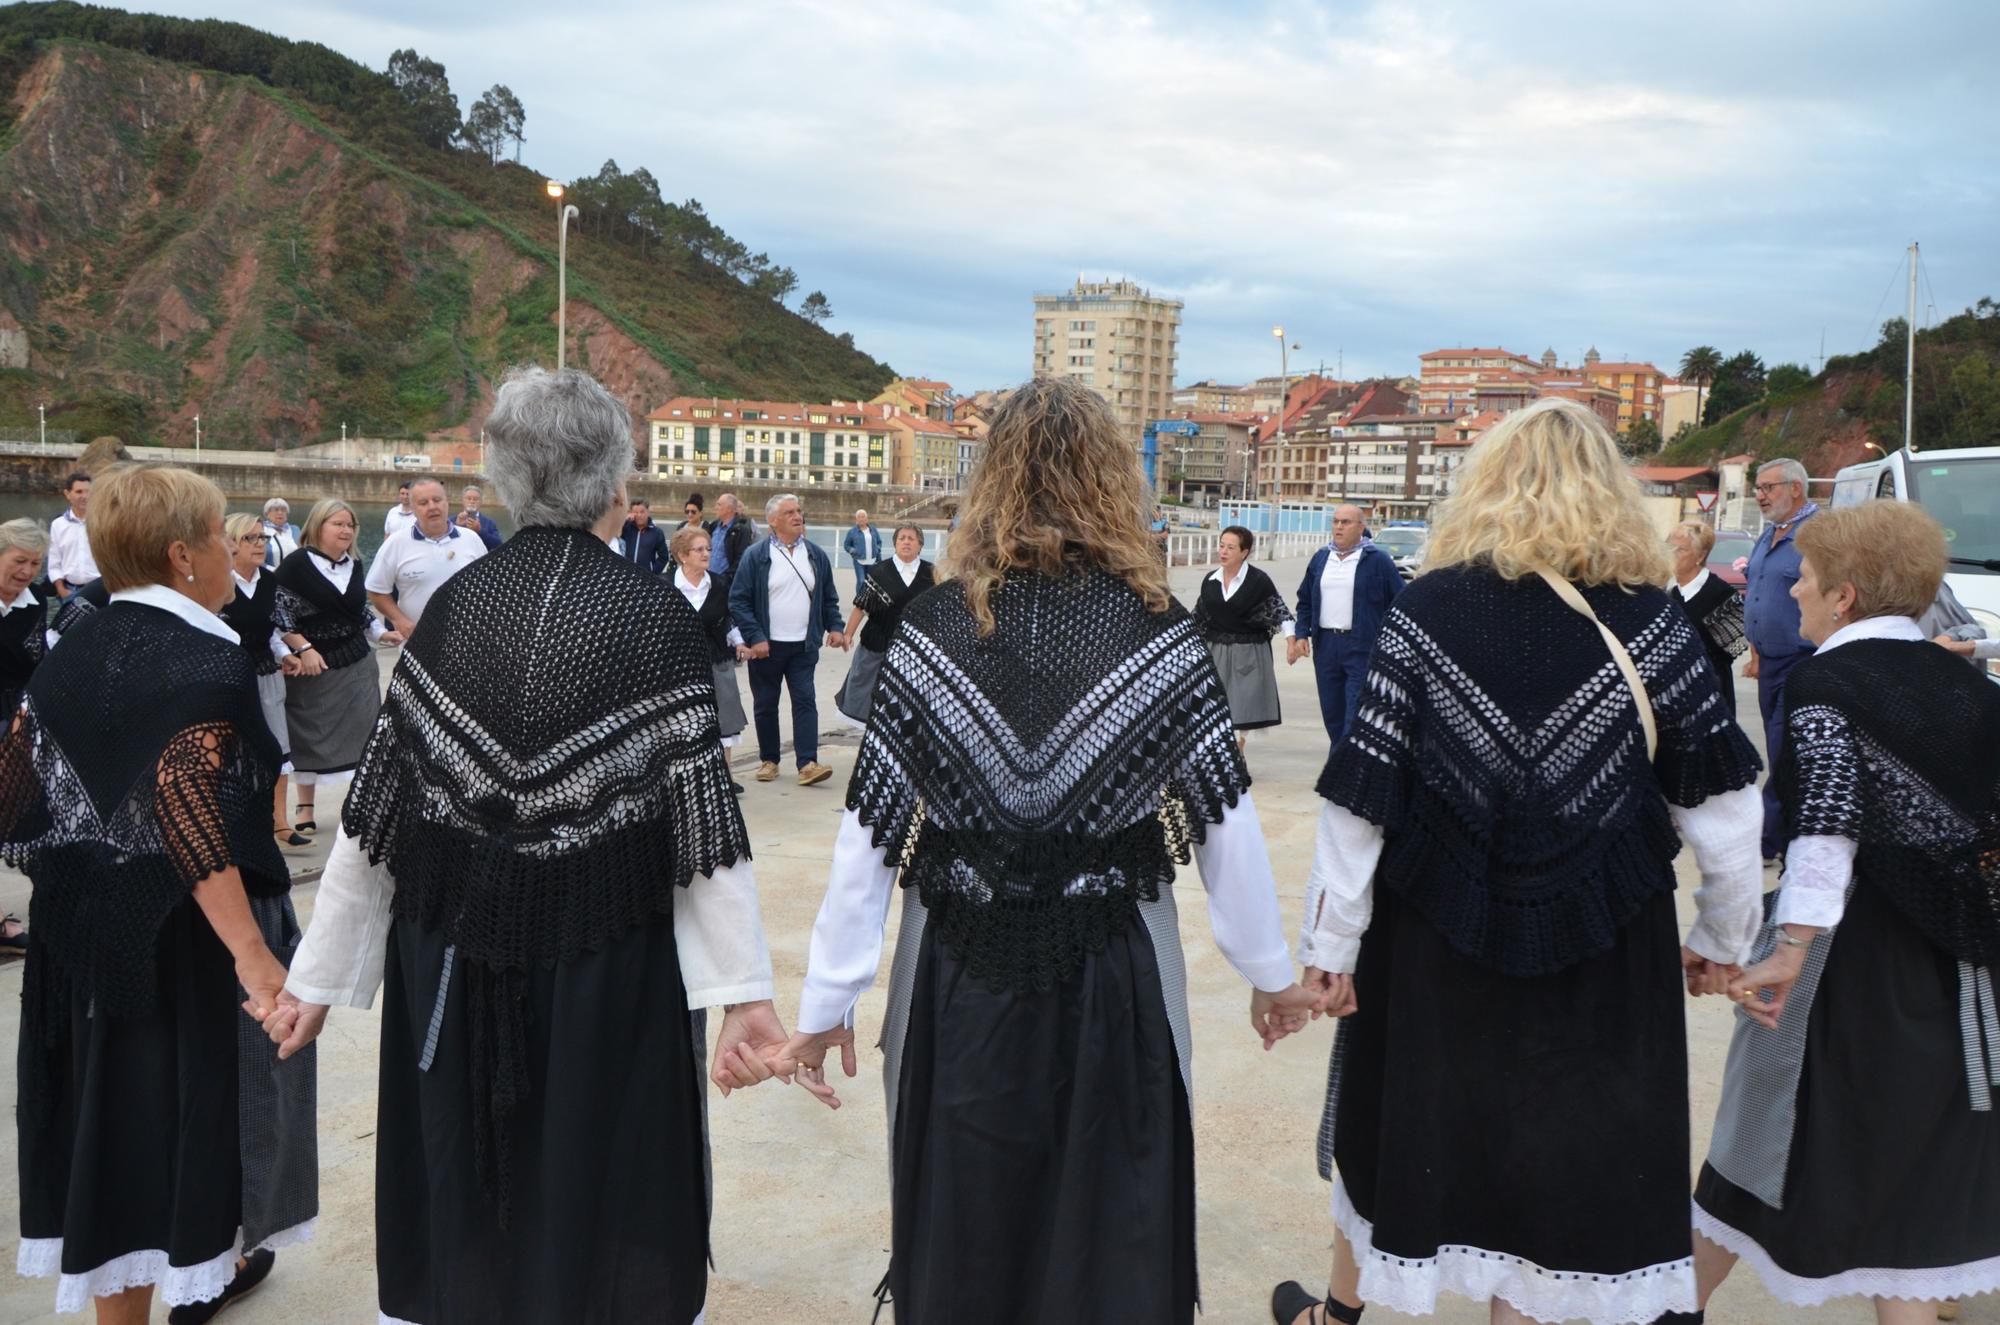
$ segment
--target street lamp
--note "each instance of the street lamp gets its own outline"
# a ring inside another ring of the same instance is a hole
[[[197,413],[193,418],[195,445],[195,459],[199,461],[200,454],[201,438],[200,417]]]
[[[46,451],[46,403],[38,404],[39,449]]]
[[[566,342],[566,248],[568,224],[571,218],[581,216],[577,206],[563,204],[565,189],[561,183],[551,180],[545,185],[548,196],[557,203],[559,215],[558,284],[558,339],[557,372],[562,371],[565,363]]]
[[[1179,505],[1185,506],[1185,459],[1189,448],[1184,444],[1173,447],[1176,453],[1179,472],[1178,477],[1178,492],[1177,501]]]
[[[1280,398],[1275,436],[1279,465],[1283,464],[1284,422],[1289,396],[1288,348],[1300,348],[1296,343],[1288,344],[1285,329],[1279,325],[1273,327],[1272,334],[1279,344],[1281,355]]]

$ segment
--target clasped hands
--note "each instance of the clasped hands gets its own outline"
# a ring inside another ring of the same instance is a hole
[[[1283,991],[1269,992],[1253,989],[1251,999],[1250,1022],[1267,1052],[1280,1040],[1305,1028],[1310,1022],[1323,1016],[1340,1017],[1352,1014],[1357,1008],[1352,974],[1334,974],[1315,967],[1306,967],[1300,981]]]
[[[1682,946],[1681,961],[1688,992],[1692,997],[1724,993],[1755,1023],[1767,1029],[1776,1029],[1791,991],[1803,970],[1806,948],[1781,944],[1764,960],[1747,968],[1714,962]]]

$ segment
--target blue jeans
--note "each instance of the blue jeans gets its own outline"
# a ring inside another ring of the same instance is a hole
[[[1332,744],[1337,746],[1342,740],[1356,705],[1372,650],[1373,638],[1364,640],[1354,634],[1318,629],[1312,636],[1313,656],[1323,720]]]
[[[1765,737],[1767,768],[1762,794],[1764,817],[1762,833],[1762,853],[1767,858],[1778,856],[1784,835],[1783,810],[1777,792],[1777,770],[1784,742],[1785,710],[1785,685],[1790,669],[1806,654],[1801,653],[1777,660],[1760,657],[1757,681],[1759,708]]]
[[[801,768],[816,761],[818,726],[814,675],[819,649],[815,641],[769,642],[769,657],[751,660],[746,667],[753,699],[753,716],[761,762],[778,763],[780,750],[778,707],[781,688],[788,688],[790,692],[796,763]]]
[[[873,567],[856,562],[853,567],[856,581],[856,593],[859,594],[868,572]]]

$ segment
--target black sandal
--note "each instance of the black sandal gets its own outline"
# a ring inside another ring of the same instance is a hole
[[[293,828],[295,832],[309,835],[317,831],[316,819],[308,818],[294,822]],[[298,811],[307,811],[309,807],[302,805],[297,807]]]
[[[1364,1306],[1349,1307],[1333,1298],[1330,1294],[1323,1299],[1307,1291],[1296,1281],[1285,1281],[1274,1289],[1271,1306],[1273,1318],[1277,1325],[1292,1325],[1305,1313],[1305,1325],[1358,1325]]]
[[[281,848],[294,848],[306,846],[311,844],[311,839],[293,829],[281,827],[273,830],[274,836]]]
[[[14,953],[25,955],[28,949],[28,933],[24,924],[16,914],[9,912],[0,918],[0,952]],[[16,933],[9,935],[4,932],[6,926],[11,925],[19,927]]]

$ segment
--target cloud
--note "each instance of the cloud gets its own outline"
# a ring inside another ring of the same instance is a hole
[[[1198,3],[1193,0],[1022,0],[1003,6],[896,0],[551,7],[540,4],[210,0],[201,11],[328,43],[378,67],[402,44],[445,60],[464,104],[491,82],[508,82],[529,108],[527,160],[563,177],[591,172],[606,158],[651,168],[671,197],[696,197],[734,234],[799,271],[802,290],[823,289],[860,345],[903,369],[978,387],[1026,373],[1032,292],[1063,288],[1078,275],[1129,276],[1186,302],[1180,360],[1184,379],[1271,372],[1269,324],[1283,320],[1311,361],[1343,355],[1348,372],[1411,372],[1420,351],[1460,340],[1576,355],[1588,344],[1665,363],[1697,339],[1795,360],[1872,341],[1882,274],[1913,235],[1922,239],[1943,312],[1999,290],[2000,148],[1990,130],[2000,103],[1983,60],[2000,45],[2000,6],[1919,2],[1895,13],[1843,0],[1685,5],[1647,14],[1546,4]]]

